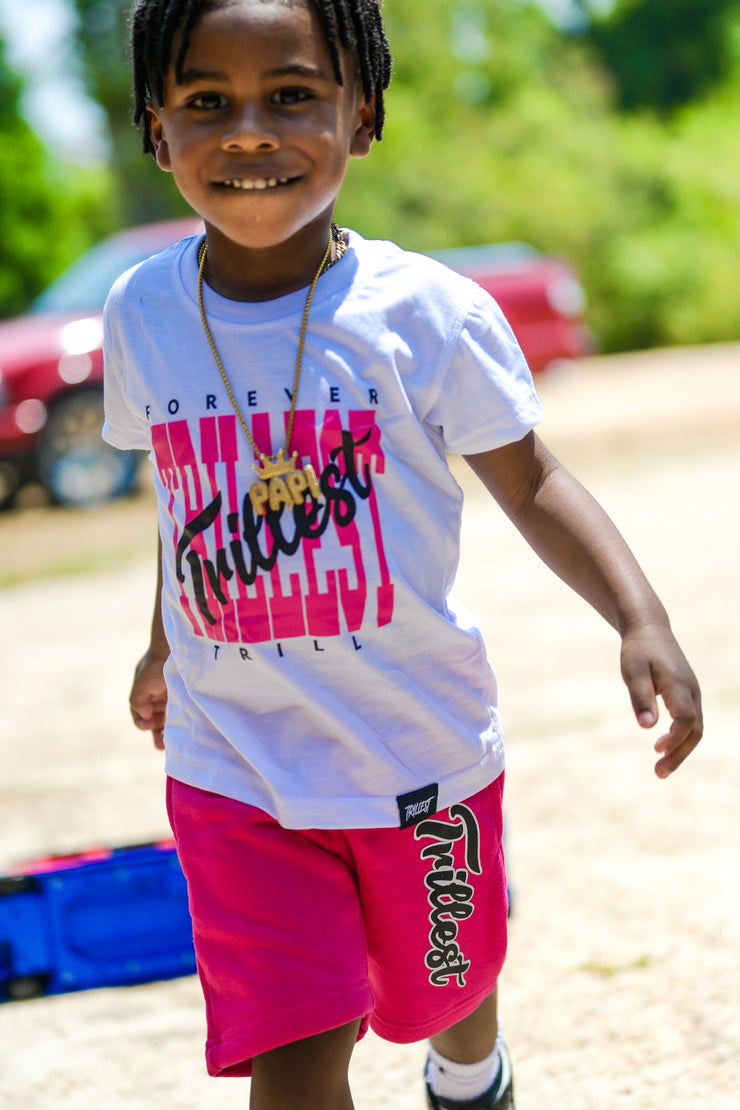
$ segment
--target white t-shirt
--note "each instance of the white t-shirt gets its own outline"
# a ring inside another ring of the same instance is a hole
[[[495,680],[479,631],[450,595],[457,567],[462,494],[448,467],[446,453],[474,454],[520,440],[542,416],[527,366],[497,306],[481,288],[433,261],[353,234],[346,255],[319,279],[311,306],[292,442],[300,466],[310,462],[322,484],[322,501],[259,517],[249,501],[253,455],[227,394],[201,324],[197,295],[197,239],[183,240],[119,279],[109,297],[105,315],[106,439],[119,448],[147,449],[152,460],[163,549],[163,617],[171,655],[167,665],[166,770],[177,779],[261,807],[289,828],[380,827],[415,819],[473,794],[502,773],[504,756]],[[284,444],[305,290],[265,303],[230,302],[203,286],[209,325],[238,402],[262,451],[274,455]]]

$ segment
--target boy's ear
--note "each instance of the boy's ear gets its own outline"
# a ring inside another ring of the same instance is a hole
[[[168,145],[164,133],[163,125],[160,116],[151,103],[146,108],[148,132],[154,151],[155,158],[158,165],[163,171],[171,172],[172,168]]]
[[[349,152],[352,157],[363,158],[369,153],[375,134],[375,98],[369,102],[363,97],[358,107],[355,129]]]

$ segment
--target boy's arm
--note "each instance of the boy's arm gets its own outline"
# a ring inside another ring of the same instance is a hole
[[[155,746],[161,751],[164,747],[163,737],[167,702],[167,691],[163,673],[164,664],[170,653],[163,627],[161,599],[162,591],[162,547],[160,538],[158,545],[157,568],[157,584],[149,648],[137,664],[129,700],[132,717],[137,727],[146,731],[151,731]]]
[[[622,639],[621,668],[639,725],[651,728],[658,720],[657,694],[661,696],[672,719],[670,730],[655,743],[655,750],[661,754],[654,771],[663,779],[678,767],[700,741],[702,733],[701,699],[698,683],[671,631],[668,616],[620,533],[595,500],[544,446],[535,433],[529,433],[521,442],[465,459],[537,554],[559,577],[580,594],[618,631]]]

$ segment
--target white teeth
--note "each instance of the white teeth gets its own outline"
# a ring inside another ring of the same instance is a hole
[[[272,177],[261,179],[247,179],[243,180],[233,179],[228,179],[223,182],[224,186],[248,191],[253,190],[263,190],[287,184],[290,178],[284,177],[278,178]]]

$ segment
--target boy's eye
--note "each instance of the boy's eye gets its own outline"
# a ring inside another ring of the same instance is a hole
[[[300,88],[282,88],[273,93],[272,98],[273,102],[278,104],[287,105],[297,104],[309,99],[312,95],[308,90]]]
[[[212,110],[223,107],[225,103],[225,99],[222,95],[215,93],[202,93],[192,98],[190,102],[191,106],[197,109]]]

